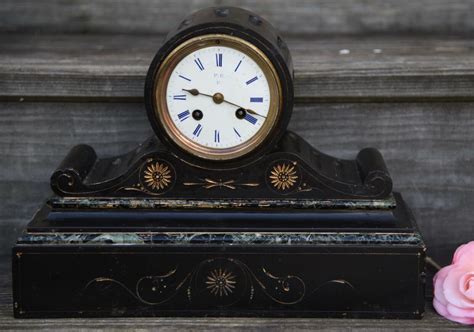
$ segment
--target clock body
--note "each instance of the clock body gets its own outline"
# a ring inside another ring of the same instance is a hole
[[[201,10],[186,18],[167,38],[150,65],[145,86],[145,100],[149,119],[157,136],[178,157],[197,166],[212,168],[238,167],[256,160],[275,147],[285,131],[291,116],[293,100],[292,62],[287,46],[272,26],[257,15],[239,8],[218,7]]]

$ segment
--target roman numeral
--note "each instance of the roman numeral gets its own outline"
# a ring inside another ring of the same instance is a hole
[[[220,141],[220,134],[218,130],[215,130],[215,132],[214,141],[217,143],[221,142]]]
[[[183,112],[178,114],[178,117],[181,122],[187,119],[187,117],[188,119],[190,114],[189,110],[187,110]]]
[[[256,124],[257,120],[257,118],[256,118],[251,115],[247,113],[244,119],[253,124],[254,125]]]
[[[263,102],[263,98],[261,97],[251,97],[250,100],[250,102],[254,102],[259,103]]]
[[[194,136],[198,137],[200,134],[202,130],[202,128],[201,124],[198,124],[193,133]]]
[[[194,60],[194,61],[200,70],[203,71],[204,69],[204,67],[200,59],[198,58]]]
[[[256,81],[257,79],[258,81],[258,77],[256,76],[246,82],[247,86],[248,85]]]
[[[219,53],[217,53],[215,54],[216,60],[216,66],[218,67],[222,67],[222,62],[223,54]]]
[[[238,131],[234,128],[233,128],[236,135],[240,138],[241,136]]]
[[[176,95],[172,98],[175,100],[186,100],[186,95]]]
[[[236,72],[239,68],[242,62],[242,60],[240,60],[235,69],[234,72]]]
[[[179,77],[190,82],[192,80],[182,75],[178,75]]]

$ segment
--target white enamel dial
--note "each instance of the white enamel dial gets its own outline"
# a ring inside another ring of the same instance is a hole
[[[179,61],[171,71],[166,89],[166,101],[169,118],[180,133],[187,139],[201,146],[216,150],[234,148],[250,140],[257,134],[264,124],[270,111],[271,99],[269,83],[261,67],[250,57],[242,51],[228,46],[216,45],[198,49],[188,54]]]

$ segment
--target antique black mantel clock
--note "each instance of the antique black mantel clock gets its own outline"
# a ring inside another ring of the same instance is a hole
[[[92,147],[80,144],[72,149],[51,177],[51,186],[55,193],[35,215],[13,249],[14,311],[16,317],[140,316],[299,316],[420,318],[423,313],[424,244],[411,215],[399,194],[392,192],[392,182],[381,154],[371,147],[360,151],[355,160],[342,160],[321,153],[297,135],[286,130],[293,108],[293,71],[290,53],[285,43],[271,25],[256,14],[237,8],[206,8],[186,18],[166,39],[150,65],[145,86],[145,101],[149,120],[156,134],[131,152],[115,157],[99,158]]]
[[[224,19],[218,20],[207,18],[209,26],[203,28],[198,23],[180,33],[174,34],[159,51],[150,67],[146,83],[145,94],[149,118],[159,138],[173,149],[181,158],[200,165],[211,167],[215,166],[224,167],[230,161],[244,160],[250,162],[271,149],[284,133],[292,112],[293,92],[291,59],[287,48],[260,18],[253,16],[256,21],[242,20],[248,26],[245,31],[239,26],[233,26]],[[229,10],[224,8],[220,15],[226,18]],[[207,163],[199,162],[198,159],[212,161]],[[227,161],[219,163],[214,161]]]

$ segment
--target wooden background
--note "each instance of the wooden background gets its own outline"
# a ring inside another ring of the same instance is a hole
[[[474,204],[474,37],[474,2],[465,0],[335,1],[225,1],[139,0],[51,1],[3,0],[0,10],[0,254],[7,255],[18,234],[41,202],[51,193],[48,184],[50,174],[73,145],[83,142],[94,146],[101,156],[110,156],[132,148],[152,133],[142,101],[143,81],[148,65],[165,33],[191,11],[214,4],[238,5],[260,13],[282,31],[290,46],[295,66],[296,106],[290,127],[323,152],[343,158],[354,158],[359,149],[372,145],[382,151],[393,177],[396,190],[401,191],[413,210],[428,245],[428,253],[442,264],[447,264],[457,245],[474,239],[474,218],[470,209]]]

